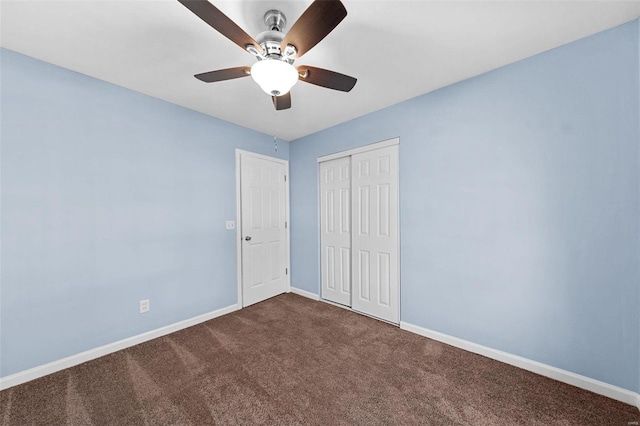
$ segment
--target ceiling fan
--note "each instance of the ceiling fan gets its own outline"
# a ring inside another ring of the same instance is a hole
[[[298,80],[331,89],[348,92],[355,86],[357,79],[344,74],[320,68],[305,65],[293,67],[294,60],[301,57],[329,34],[348,14],[340,0],[316,0],[309,6],[286,34],[283,31],[286,25],[286,16],[279,10],[268,10],[263,18],[268,30],[261,33],[254,39],[229,18],[207,0],[177,0],[209,25],[243,49],[257,57],[258,61],[252,66],[243,66],[207,72],[195,75],[197,79],[209,83],[251,76],[266,93],[272,96],[272,101],[277,111],[291,108],[291,96],[289,91]]]

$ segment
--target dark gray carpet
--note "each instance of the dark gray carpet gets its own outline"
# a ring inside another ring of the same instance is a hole
[[[7,390],[0,393],[0,425],[226,425],[237,424],[380,425],[384,424],[483,425],[626,425],[640,421],[640,414],[636,408],[535,374],[418,336],[384,323],[323,303],[287,293],[242,310]]]

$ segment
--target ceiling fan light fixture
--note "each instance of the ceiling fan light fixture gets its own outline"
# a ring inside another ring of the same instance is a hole
[[[298,71],[288,62],[277,59],[265,59],[257,62],[251,67],[251,75],[254,81],[260,86],[263,91],[272,96],[280,96],[288,93],[298,80]]]

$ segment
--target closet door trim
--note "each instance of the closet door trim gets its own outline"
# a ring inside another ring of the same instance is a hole
[[[395,145],[399,145],[399,137],[395,137],[384,141],[370,144],[362,146],[352,149],[335,153],[330,154],[323,156],[317,158],[317,162],[319,163],[348,156],[373,150]]]

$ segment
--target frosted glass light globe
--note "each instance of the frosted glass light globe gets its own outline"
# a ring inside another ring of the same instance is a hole
[[[298,80],[298,71],[292,65],[287,62],[276,59],[266,59],[256,62],[251,68],[251,75],[254,81],[261,87],[263,91],[272,96],[280,96],[288,93]]]

